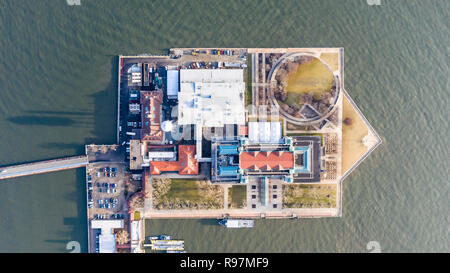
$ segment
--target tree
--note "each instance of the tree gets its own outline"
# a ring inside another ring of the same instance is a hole
[[[348,117],[344,119],[344,124],[350,126],[348,125],[352,125],[353,121],[350,117]]]
[[[139,195],[136,195],[132,197],[130,204],[131,208],[143,208],[144,206],[144,197],[143,197]]]
[[[125,229],[121,229],[116,235],[116,242],[119,244],[126,244],[130,241],[129,234]]]

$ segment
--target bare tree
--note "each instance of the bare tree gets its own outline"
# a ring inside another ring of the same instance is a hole
[[[121,229],[117,234],[116,232],[116,242],[119,244],[126,244],[130,241],[129,234],[125,229]]]

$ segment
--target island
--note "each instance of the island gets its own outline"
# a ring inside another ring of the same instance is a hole
[[[86,191],[89,253],[122,252],[136,253],[150,251],[184,252],[184,241],[165,236],[155,236],[144,227],[152,219],[183,218],[212,218],[222,222],[228,219],[242,219],[242,223],[222,224],[228,227],[254,227],[250,219],[342,217],[342,182],[380,144],[381,139],[355,104],[344,87],[344,48],[174,48],[166,55],[118,56],[117,115],[117,144],[89,144],[85,146],[86,155],[0,168],[0,179],[80,167],[86,167]]]

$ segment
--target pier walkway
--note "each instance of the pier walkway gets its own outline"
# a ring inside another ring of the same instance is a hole
[[[43,173],[58,171],[69,169],[84,167],[89,163],[88,158],[85,154],[81,156],[76,156],[63,158],[44,161],[41,161],[24,164],[8,166],[6,167],[0,167],[0,180],[5,179],[24,176]]]

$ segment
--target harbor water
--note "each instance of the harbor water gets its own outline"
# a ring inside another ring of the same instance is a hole
[[[449,215],[450,200],[449,141],[449,28],[448,13],[450,2],[446,0],[380,0],[380,5],[369,5],[367,0],[213,1],[80,0],[81,5],[68,5],[66,0],[0,0],[0,166],[74,155],[83,154],[85,144],[110,144],[116,142],[117,76],[117,54],[165,53],[173,47],[345,47],[345,88],[384,141],[344,182],[343,218],[288,220],[256,220],[254,229],[229,229],[219,226],[215,220],[150,220],[147,227],[155,234],[167,234],[184,239],[186,252],[367,252],[367,244],[372,241],[378,242],[382,252],[441,252],[450,250]],[[0,181],[0,252],[68,252],[66,246],[69,241],[80,241],[81,251],[87,251],[87,233],[84,179],[84,168]]]

